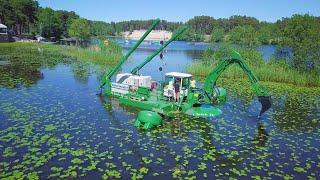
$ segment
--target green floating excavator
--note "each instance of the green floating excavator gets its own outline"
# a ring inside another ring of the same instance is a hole
[[[258,116],[259,117],[271,107],[271,99],[266,88],[260,84],[239,53],[234,50],[230,55],[230,57],[221,61],[206,78],[203,88],[196,87],[195,82],[192,78],[191,74],[176,72],[172,72],[166,73],[164,82],[157,82],[152,80],[151,76],[143,76],[138,74],[139,70],[145,66],[149,62],[173,41],[184,32],[188,28],[184,27],[180,28],[170,39],[129,73],[120,73],[116,75],[115,82],[110,79],[118,72],[122,65],[158,23],[161,21],[157,18],[145,33],[130,50],[111,71],[103,76],[100,83],[101,95],[111,96],[117,98],[121,104],[142,109],[144,110],[139,113],[134,125],[148,129],[162,124],[162,116],[167,116],[171,117],[178,113],[184,113],[192,116],[203,117],[214,117],[223,113],[216,105],[226,101],[227,94],[225,89],[216,85],[217,80],[226,68],[235,63],[239,65],[247,75],[250,81],[253,90],[257,96],[262,106],[261,110]],[[104,87],[104,93],[101,92]]]

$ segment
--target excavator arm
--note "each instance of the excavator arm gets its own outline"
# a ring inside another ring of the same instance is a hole
[[[188,27],[184,26],[178,30],[177,29],[177,33],[173,34],[171,38],[162,46],[158,49],[152,54],[146,58],[143,62],[134,68],[131,72],[131,74],[137,74],[140,69],[142,68],[148,63],[158,54],[172,42],[178,37],[186,30],[188,29],[186,28]]]
[[[126,55],[122,57],[118,64],[109,72],[103,75],[103,76],[100,82],[100,86],[101,90],[107,83],[107,90],[110,91],[111,89],[111,78],[114,74],[118,72],[122,65],[126,62],[130,55],[134,52],[147,36],[155,27],[160,21],[160,19],[155,19],[152,24],[147,30],[144,34],[136,43],[129,51]]]
[[[262,107],[259,116],[260,116],[271,107],[271,98],[268,93],[267,88],[260,84],[257,79],[252,72],[239,53],[235,51],[231,52],[231,57],[220,62],[216,67],[207,77],[205,81],[204,88],[205,92],[208,94],[212,101],[213,99],[214,101],[216,92],[215,91],[216,82],[222,73],[231,65],[235,63],[238,64],[248,77],[251,84],[252,89],[257,96],[259,101],[262,105]]]

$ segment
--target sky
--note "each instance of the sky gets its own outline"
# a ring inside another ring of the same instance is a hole
[[[56,10],[63,10],[74,11],[82,17],[91,20],[98,20],[108,22],[112,21],[117,22],[127,20],[142,20],[159,18],[170,21],[178,22],[185,22],[195,16],[206,15],[216,18],[227,18],[233,15],[244,15],[254,17],[261,21],[273,22],[284,17],[289,17],[295,14],[303,14],[307,13],[316,16],[320,16],[320,0],[219,0],[221,1],[213,0],[38,0],[41,7],[49,7]]]

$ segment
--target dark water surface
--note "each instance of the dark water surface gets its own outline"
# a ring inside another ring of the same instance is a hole
[[[225,179],[229,177],[244,179],[265,177],[275,179],[291,178],[300,179],[316,179],[320,177],[320,104],[319,96],[310,94],[292,94],[285,90],[281,93],[273,94],[273,108],[266,113],[261,120],[255,118],[261,106],[256,98],[238,90],[230,90],[227,102],[219,107],[224,112],[221,116],[209,119],[195,118],[181,115],[172,119],[166,119],[163,127],[148,132],[139,130],[132,125],[138,110],[119,105],[116,99],[101,99],[97,96],[99,80],[105,67],[98,66],[73,60],[48,66],[45,62],[38,68],[31,64],[13,63],[17,59],[8,57],[11,62],[0,66],[0,179],[28,177],[45,179],[70,178],[82,177],[86,179],[117,178],[143,178],[150,179],[154,176],[163,179],[186,177],[190,179],[218,178]],[[164,61],[156,59],[145,67],[140,73],[149,74],[160,81],[162,74],[158,70],[158,66],[163,66],[165,71],[184,71],[185,65],[200,57],[202,47],[188,44],[184,46],[180,44],[183,48],[168,48]],[[138,50],[125,65],[122,71],[129,71],[151,51],[147,47]]]

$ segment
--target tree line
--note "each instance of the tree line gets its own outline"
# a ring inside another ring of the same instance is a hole
[[[259,45],[273,44],[279,47],[288,48],[293,52],[293,56],[292,60],[288,62],[290,66],[303,72],[320,74],[320,17],[313,16],[308,14],[301,15],[296,14],[289,17],[283,18],[273,23],[267,22],[262,22],[253,17],[241,16],[232,16],[229,18],[218,19],[208,16],[196,16],[185,23],[189,26],[189,30],[179,37],[180,40],[193,41],[204,41],[207,37],[207,41],[211,42],[232,44],[247,48],[255,48]]]
[[[228,18],[221,18],[217,19],[209,16],[196,16],[184,23],[180,22],[170,22],[163,20],[154,29],[161,30],[175,31],[180,25],[186,25],[190,28],[177,40],[196,41],[227,42],[240,45],[247,47],[254,47],[261,44],[276,44],[282,46],[291,48],[294,53],[294,59],[293,64],[296,68],[304,70],[319,68],[320,50],[320,17],[316,17],[308,14],[303,15],[294,15],[291,17],[283,18],[273,23],[260,21],[253,17],[235,15]],[[118,22],[113,22],[93,21],[82,18],[73,11],[56,10],[40,7],[37,1],[33,0],[0,0],[0,23],[7,25],[10,31],[16,34],[25,34],[34,35],[39,34],[47,38],[52,37],[60,38],[63,37],[76,37],[84,39],[94,36],[118,36],[124,31],[130,31],[142,29],[147,29],[153,20],[134,20]]]
[[[89,36],[115,36],[120,35],[121,32],[126,31],[130,31],[148,28],[153,20],[134,20],[108,23],[101,21],[93,21],[82,18],[73,11],[55,10],[48,8],[44,8],[40,7],[38,2],[34,0],[0,0],[0,23],[7,25],[10,32],[18,35],[23,34],[35,35],[39,34],[46,38],[53,37],[57,38],[66,37],[70,37],[81,33],[85,38]],[[163,20],[154,28],[157,30],[164,30],[173,31],[183,23],[179,22],[169,22],[165,20]],[[76,26],[80,28],[71,28]],[[73,22],[75,25],[71,26]],[[75,32],[77,31],[83,31],[81,32]]]

